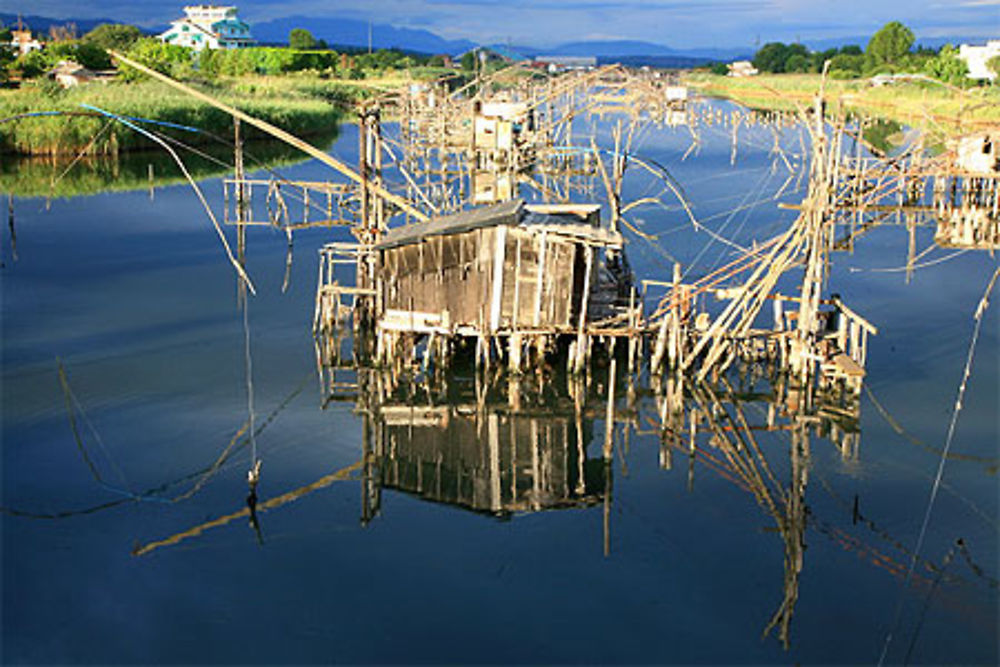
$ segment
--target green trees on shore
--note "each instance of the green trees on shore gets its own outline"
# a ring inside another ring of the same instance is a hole
[[[959,58],[957,49],[948,44],[939,50],[921,47],[914,49],[915,37],[910,29],[898,21],[891,21],[873,34],[864,50],[855,45],[821,51],[810,51],[802,44],[767,43],[758,50],[753,59],[754,65],[759,71],[773,73],[820,72],[825,61],[830,60],[829,74],[832,78],[849,79],[886,73],[904,73],[923,74],[956,86],[970,86],[976,83],[966,77],[967,69],[965,62]]]
[[[101,24],[79,39],[50,40],[43,49],[19,56],[12,49],[0,47],[0,82],[12,77],[23,80],[44,76],[63,60],[73,60],[92,70],[108,70],[114,65],[107,53],[108,49],[120,51],[152,69],[180,78],[197,77],[204,80],[220,76],[239,76],[249,74],[281,74],[315,69],[327,76],[356,79],[390,70],[428,64],[428,57],[392,49],[381,49],[373,53],[364,53],[357,49],[337,51],[329,49],[325,41],[315,37],[305,28],[294,28],[289,35],[289,47],[257,47],[195,51],[184,47],[164,43],[155,37],[145,36],[138,27],[122,24]],[[139,72],[127,67],[121,67],[121,78],[127,82],[145,78]],[[5,38],[1,42],[10,42],[10,31],[0,27]]]
[[[810,52],[808,48],[801,44],[793,44],[787,45],[780,42],[771,42],[763,46],[754,57],[753,64],[759,71],[773,73],[802,73],[819,72],[822,68],[824,62],[829,59],[840,58],[841,66],[853,66],[854,59],[861,57],[861,48],[853,44],[839,49],[835,48],[820,52]]]
[[[896,20],[885,25],[873,35],[868,44],[865,54],[866,67],[870,70],[882,67],[900,67],[905,66],[915,39],[911,30]]]

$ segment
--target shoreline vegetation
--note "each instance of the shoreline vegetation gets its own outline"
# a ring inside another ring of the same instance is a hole
[[[447,56],[429,56],[390,49],[367,53],[356,50],[335,51],[300,27],[290,31],[289,45],[196,51],[146,36],[135,26],[104,23],[77,40],[73,27],[51,33],[47,47],[16,57],[10,49],[0,47],[0,84],[10,81],[20,87],[0,89],[0,156],[70,157],[116,156],[158,147],[138,130],[85,104],[116,115],[191,147],[233,142],[233,120],[227,113],[199,102],[125,65],[114,72],[111,51],[118,51],[151,68],[195,86],[223,102],[308,140],[334,131],[358,101],[417,82],[450,77],[459,86],[480,72],[494,72],[507,66],[505,58],[487,49],[472,49],[453,65]],[[968,69],[951,45],[937,50],[914,46],[914,34],[899,22],[890,22],[874,34],[864,49],[854,44],[819,52],[798,44],[766,43],[752,60],[759,76],[725,77],[729,65],[717,62],[705,70],[681,71],[682,82],[703,95],[727,99],[752,108],[787,111],[809,106],[822,87],[828,110],[834,113],[867,115],[927,131],[938,139],[1000,126],[1000,85],[980,85],[967,77]],[[51,77],[68,60],[77,62],[101,79],[64,89]],[[249,142],[264,136],[248,126],[243,135]],[[10,39],[11,31],[0,25],[0,43]],[[1000,73],[999,56],[989,61],[989,68]],[[873,86],[875,74],[885,85]],[[826,81],[818,72],[830,69]]]
[[[118,192],[153,189],[187,183],[187,179],[170,156],[159,145],[148,151],[129,151],[114,155],[89,155],[78,159],[68,156],[32,156],[10,155],[0,161],[0,192],[19,197],[37,197],[51,199],[71,198],[113,191]],[[182,153],[186,169],[196,180],[232,175],[232,146],[214,142]],[[277,141],[265,139],[246,143],[244,152],[247,173],[275,169],[308,159],[300,150]],[[333,144],[339,133],[339,126],[333,126],[309,137],[311,142],[324,149]]]
[[[144,65],[190,84],[225,103],[304,138],[330,132],[359,100],[421,80],[464,75],[431,58],[386,49],[371,53],[337,52],[311,41],[300,48],[264,47],[196,51],[144,36],[133,26],[104,24],[79,39],[54,36],[43,50],[30,52],[13,60],[10,50],[0,46],[0,155],[29,156],[109,156],[155,148],[155,142],[121,121],[81,105],[88,105],[121,117],[153,121],[135,123],[151,131],[162,132],[189,145],[208,145],[223,137],[233,140],[233,120],[228,114],[207,106],[124,65],[115,71],[111,51],[120,51]],[[87,71],[85,82],[63,88],[56,73],[69,62],[78,63]],[[264,137],[249,127],[244,129],[245,140]],[[8,39],[11,31],[0,26],[0,45]],[[195,130],[167,126],[178,125]]]
[[[135,123],[147,129],[164,131],[188,145],[204,146],[218,143],[220,138],[233,141],[233,120],[228,114],[203,104],[161,83],[149,80],[129,83],[120,82],[96,83],[64,90],[42,85],[34,85],[12,90],[0,90],[0,120],[22,116],[0,123],[0,154],[27,156],[113,156],[122,153],[157,148],[153,142],[125,124],[80,105],[86,104],[129,119],[148,119],[156,123]],[[283,76],[248,75],[223,79],[200,87],[214,97],[303,137],[329,134],[338,126],[349,104],[370,93],[368,82],[333,82],[314,76]],[[246,140],[261,138],[252,127],[243,129]],[[196,132],[155,124],[168,123],[194,128]]]
[[[827,109],[862,113],[924,130],[935,136],[952,137],[974,131],[1000,125],[1000,89],[994,86],[960,90],[937,82],[920,79],[895,81],[889,85],[873,86],[869,79],[838,80],[828,78],[823,85]],[[748,77],[735,77],[692,71],[682,78],[686,84],[706,96],[724,98],[754,108],[772,110],[795,110],[797,106],[810,107],[822,83],[822,75],[792,73],[764,74]]]

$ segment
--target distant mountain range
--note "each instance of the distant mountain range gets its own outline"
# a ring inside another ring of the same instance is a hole
[[[81,36],[91,30],[98,25],[105,23],[118,23],[119,21],[109,18],[87,19],[55,19],[43,16],[27,15],[20,15],[23,24],[38,33],[47,33],[51,26],[62,26],[71,23],[77,27],[77,34]],[[7,27],[15,27],[19,19],[19,14],[0,13],[0,23]],[[163,30],[167,27],[165,23]]]
[[[370,36],[373,49],[392,48],[421,53],[458,55],[478,45],[470,40],[447,40],[428,30],[396,27],[391,25],[346,18],[292,16],[251,24],[251,32],[261,44],[285,44],[292,28],[306,28],[318,39],[323,39],[332,47],[367,48]],[[540,55],[595,56],[600,63],[617,62],[632,65],[647,65],[663,67],[689,67],[715,61],[728,61],[752,58],[754,49],[748,47],[727,49],[709,48],[674,49],[664,45],[645,41],[618,40],[614,41],[576,41],[545,48],[503,45],[503,49],[530,58]],[[21,17],[34,31],[47,32],[50,26],[74,23],[81,35],[102,23],[116,23],[115,19],[53,19],[48,17],[30,15]],[[870,36],[858,36],[807,41],[806,45],[816,51],[849,44],[856,44],[864,48]],[[960,43],[967,40],[956,38],[916,39],[919,45],[937,48],[946,43]],[[8,26],[16,24],[18,15],[0,12],[0,22]],[[164,25],[144,28],[148,34],[158,34],[169,26]]]
[[[295,28],[306,28],[318,39],[322,39],[331,45],[363,48],[369,45],[369,22],[354,19],[321,17],[290,16],[251,25],[251,32],[256,39],[265,43],[287,43],[290,31]],[[447,40],[427,30],[395,27],[387,24],[373,23],[371,27],[371,37],[373,49],[390,48],[433,54],[461,54],[477,45],[469,40]]]

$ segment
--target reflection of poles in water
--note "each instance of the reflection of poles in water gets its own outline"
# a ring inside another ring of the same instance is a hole
[[[351,465],[324,476],[307,485],[299,487],[279,496],[267,500],[256,505],[256,511],[261,512],[275,509],[331,485],[335,482],[352,479],[351,475],[362,467],[363,462],[359,460]],[[208,530],[226,525],[235,520],[251,516],[251,509],[247,507],[235,512],[205,522],[161,540],[153,541],[133,549],[132,555],[141,556],[166,546],[172,546],[191,538],[199,536]]]
[[[604,487],[603,521],[603,552],[605,557],[610,556],[610,529],[611,495],[614,433],[615,423],[614,409],[615,403],[615,385],[616,359],[612,356],[608,373],[608,396],[605,419],[605,438],[603,446]]]
[[[12,193],[8,195],[8,224],[11,240],[11,244],[12,260],[16,262],[18,260],[16,234],[15,226],[14,203],[13,195]]]
[[[688,386],[695,404],[691,409],[691,457],[697,452],[695,422],[704,421],[713,446],[721,452],[723,460],[718,462],[725,471],[725,475],[752,494],[762,509],[773,518],[785,545],[783,601],[762,633],[766,636],[774,627],[779,627],[779,637],[785,647],[789,646],[790,625],[798,595],[799,575],[803,565],[804,535],[806,520],[806,506],[804,501],[807,478],[809,447],[806,430],[808,422],[797,418],[792,430],[791,459],[791,481],[787,490],[777,481],[756,439],[739,400],[735,398],[735,392],[729,387],[731,410],[724,406],[721,397],[706,383],[700,382]]]
[[[376,462],[372,450],[372,420],[370,414],[366,411],[363,415],[363,455],[362,459],[364,462],[361,485],[362,495],[362,508],[361,521],[362,525],[366,525],[378,514],[380,501]]]
[[[248,473],[249,492],[246,501],[248,508],[250,525],[254,530],[258,543],[263,545],[263,539],[258,518],[257,511],[258,498],[257,493],[257,486],[259,479],[260,462],[259,459]]]
[[[242,306],[244,341],[246,386],[247,390],[248,428],[251,450],[251,465],[247,475],[250,489],[247,501],[251,514],[251,524],[259,531],[256,521],[255,509],[257,496],[256,491],[260,476],[261,461],[258,457],[256,438],[252,358],[250,337],[249,314],[249,299],[244,297]]]
[[[791,469],[791,477],[788,491],[784,495],[784,513],[774,516],[784,541],[784,599],[761,635],[766,636],[775,626],[779,628],[779,637],[784,647],[789,648],[789,630],[799,590],[799,578],[803,565],[804,539],[807,516],[807,511],[804,499],[808,476],[809,443],[807,423],[798,418],[791,432],[792,438],[790,449]]]
[[[237,260],[240,266],[245,270],[246,266],[246,230],[247,214],[246,189],[240,119],[234,117],[234,178],[236,182],[235,192],[236,198],[236,223],[237,245]],[[238,302],[242,303],[246,296],[246,286],[243,280],[237,279],[238,294]]]

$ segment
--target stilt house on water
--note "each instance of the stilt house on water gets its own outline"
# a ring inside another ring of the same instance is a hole
[[[616,306],[627,297],[632,278],[624,256],[622,234],[599,224],[599,204],[529,205],[517,199],[391,230],[375,246],[376,320],[380,336],[385,332],[431,333],[462,336],[537,335],[578,333],[587,323],[614,315]]]

